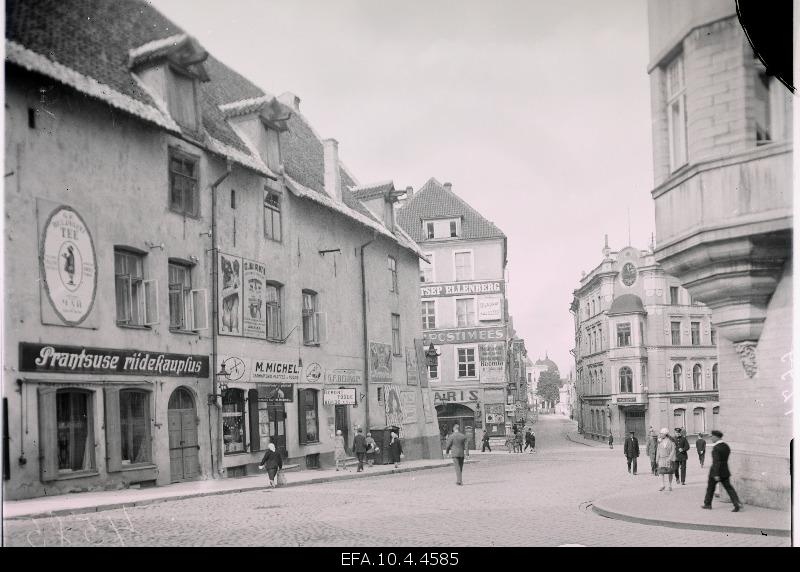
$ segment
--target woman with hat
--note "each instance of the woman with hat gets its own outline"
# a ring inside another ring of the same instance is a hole
[[[669,485],[669,491],[672,491],[672,480],[674,471],[676,455],[675,444],[669,436],[669,432],[667,428],[662,428],[659,435],[656,456],[656,460],[658,468],[658,474],[660,474],[662,479],[662,486],[659,491],[665,490],[668,475]]]

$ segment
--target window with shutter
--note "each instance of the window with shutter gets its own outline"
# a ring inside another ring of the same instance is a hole
[[[113,387],[106,387],[104,390],[105,414],[106,467],[107,472],[116,472],[121,470],[122,466],[122,456],[120,411],[119,388]]]
[[[121,390],[118,399],[119,404],[120,448],[121,465],[147,463],[151,461],[150,410],[150,392],[139,390]]]
[[[247,399],[249,423],[250,435],[250,450],[254,452],[266,447],[266,443],[261,443],[259,425],[259,413],[258,390],[256,389],[249,390]]]
[[[38,392],[39,443],[40,451],[40,473],[42,481],[52,481],[58,477],[58,459],[59,445],[58,441],[56,397],[58,390],[54,387],[39,387]]]

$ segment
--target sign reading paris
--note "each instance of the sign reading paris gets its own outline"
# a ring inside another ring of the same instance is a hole
[[[87,317],[94,303],[97,283],[96,255],[92,238],[88,228],[79,214],[69,206],[59,206],[50,214],[44,227],[40,256],[43,284],[49,300],[58,317],[65,323],[71,325],[79,325]]]

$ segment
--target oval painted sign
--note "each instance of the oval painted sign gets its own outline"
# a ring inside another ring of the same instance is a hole
[[[84,321],[92,309],[95,298],[97,284],[96,255],[92,238],[88,228],[78,213],[70,207],[62,206],[53,211],[45,224],[40,256],[44,286],[52,306],[61,320],[70,325],[77,325]]]

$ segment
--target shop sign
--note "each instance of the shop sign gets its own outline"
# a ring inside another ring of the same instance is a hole
[[[310,363],[305,369],[305,383],[322,383],[324,380],[324,372],[322,367],[317,363]]]
[[[505,380],[505,343],[483,343],[479,344],[480,374],[480,381],[483,383],[503,383]]]
[[[77,326],[85,320],[94,305],[97,286],[97,267],[94,243],[88,227],[79,213],[69,206],[59,206],[51,211],[44,225],[40,241],[40,268],[42,285],[53,310],[63,323],[72,326]],[[46,208],[43,201],[41,207]]]
[[[423,332],[425,346],[431,343],[438,344],[475,343],[481,342],[500,341],[506,340],[506,332],[505,327],[487,327],[485,328],[457,329],[430,331]]]
[[[400,427],[403,423],[403,410],[401,393],[398,385],[393,384],[389,385],[384,385],[384,401],[387,426],[395,426]]]
[[[478,390],[453,390],[449,391],[434,391],[434,402],[439,403],[446,403],[450,402],[457,403],[475,402],[479,401]]]
[[[300,374],[300,369],[299,363],[268,360],[262,360],[254,359],[252,362],[252,368],[251,381],[256,382],[268,381],[269,382],[278,382],[295,383],[299,382]]]
[[[245,298],[243,310],[243,334],[247,337],[265,339],[267,334],[266,317],[266,268],[264,264],[246,259],[242,259]]]
[[[504,281],[500,280],[492,281],[463,282],[423,286],[420,287],[420,294],[422,298],[426,298],[483,294],[503,294],[504,290]]]
[[[635,398],[617,398],[617,402],[620,403],[634,403],[638,400]]]
[[[370,342],[369,370],[369,382],[378,382],[380,383],[392,380],[392,345],[374,342]]]
[[[323,395],[323,405],[356,405],[356,389],[354,388],[335,389],[331,388],[325,388]]]
[[[288,383],[265,383],[263,384],[258,384],[257,387],[259,401],[276,402],[293,402],[294,389],[295,385]]]
[[[419,375],[417,357],[415,348],[411,348],[405,347],[407,379],[407,385],[411,386],[415,386],[419,384],[418,377]]]
[[[39,344],[20,342],[19,347],[19,370],[27,372],[68,373],[83,374],[91,373],[104,374],[175,376],[206,378],[209,376],[209,356],[152,352],[139,350],[122,350],[101,348]]]
[[[401,398],[403,406],[402,408],[403,412],[403,424],[412,424],[417,423],[418,419],[417,413],[416,396],[416,391],[401,391]]]
[[[478,320],[483,321],[502,320],[502,298],[499,296],[484,296],[477,298],[478,310]]]
[[[512,405],[506,405],[505,408],[505,412],[507,413],[511,413],[513,414],[515,410],[515,407]]]
[[[334,385],[351,384],[357,384],[359,385],[363,383],[363,375],[361,371],[356,369],[335,369],[327,372],[326,383]]]

